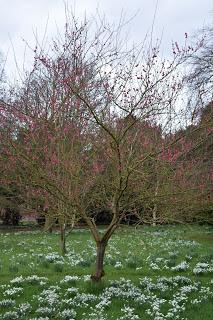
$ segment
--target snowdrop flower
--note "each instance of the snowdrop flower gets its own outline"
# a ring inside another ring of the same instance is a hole
[[[76,311],[72,309],[66,309],[62,311],[59,313],[59,315],[60,319],[63,320],[74,320],[76,316]]]
[[[3,320],[14,320],[19,319],[19,316],[17,312],[15,311],[10,311],[6,312],[3,316]]]
[[[115,265],[113,266],[118,269],[122,268],[122,263],[120,261],[116,261]]]
[[[176,271],[184,271],[188,269],[189,268],[189,264],[185,261],[182,261],[181,263],[176,266],[171,268],[171,270]]]
[[[18,287],[14,287],[12,288],[7,290],[2,294],[5,296],[12,296],[10,297],[18,296],[23,292],[23,288]]]
[[[15,304],[15,300],[9,299],[3,299],[5,300],[1,300],[0,303],[0,307],[8,307],[16,305]]]

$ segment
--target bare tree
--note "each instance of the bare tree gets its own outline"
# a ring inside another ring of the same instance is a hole
[[[192,118],[195,119],[201,115],[199,111],[201,110],[201,105],[203,108],[207,105],[213,100],[213,37],[213,27],[207,27],[202,30],[198,32],[195,38],[196,43],[199,43],[200,47],[194,54],[190,55],[189,60],[187,60],[188,69],[189,73],[185,77],[186,85],[189,89],[189,106],[193,105],[194,108],[189,108],[192,113]]]

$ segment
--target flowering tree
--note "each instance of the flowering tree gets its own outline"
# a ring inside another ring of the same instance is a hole
[[[57,217],[70,218],[76,216],[83,218],[90,230],[96,244],[97,252],[95,273],[90,277],[95,281],[99,281],[104,274],[104,255],[109,240],[130,208],[137,208],[137,198],[130,192],[130,188],[136,187],[136,181],[146,178],[146,167],[150,159],[155,159],[172,144],[176,143],[180,138],[166,144],[157,143],[153,144],[148,134],[145,134],[147,127],[160,126],[159,140],[172,127],[179,110],[175,108],[175,101],[181,89],[181,82],[176,71],[185,56],[192,49],[187,47],[181,48],[175,43],[171,61],[160,58],[159,44],[153,45],[152,40],[141,47],[135,46],[129,48],[119,35],[125,23],[121,22],[117,27],[112,28],[102,20],[96,24],[96,30],[85,20],[81,25],[72,17],[66,23],[65,34],[54,41],[52,49],[47,54],[36,46],[34,66],[23,85],[9,101],[3,104],[2,113],[5,118],[12,117],[13,123],[5,144],[6,151],[13,160],[21,163],[22,173],[18,175],[24,181],[39,189],[45,190],[58,205]],[[100,233],[90,209],[106,207],[112,218],[105,231]],[[159,183],[157,178],[155,190]]]

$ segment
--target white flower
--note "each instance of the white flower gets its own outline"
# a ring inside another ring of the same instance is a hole
[[[72,309],[66,309],[62,311],[59,313],[59,315],[60,319],[63,320],[74,320],[76,316],[76,311]]]
[[[10,297],[18,296],[23,292],[23,288],[18,287],[14,287],[10,289],[8,289],[3,293],[5,297],[6,296],[12,296]]]
[[[67,275],[64,279],[60,281],[60,284],[69,283],[74,283],[79,280],[81,279],[77,276],[73,276]]]
[[[52,314],[55,310],[54,308],[45,307],[41,307],[37,309],[36,312],[37,313],[42,316],[47,316]]]
[[[3,299],[5,300],[1,300],[0,303],[0,307],[7,307],[15,305],[15,300],[9,299]]]
[[[118,269],[122,268],[122,263],[120,261],[116,261],[115,265],[113,266]]]
[[[213,267],[211,267],[208,263],[204,263],[198,262],[200,263],[197,263],[193,270],[193,273],[197,275],[198,274],[208,273],[212,273],[213,271]]]
[[[19,319],[19,316],[17,312],[15,311],[9,311],[4,314],[2,319],[5,320],[14,320]]]
[[[185,261],[182,261],[181,263],[176,266],[171,268],[171,270],[176,271],[184,271],[188,269],[189,268],[189,264]]]

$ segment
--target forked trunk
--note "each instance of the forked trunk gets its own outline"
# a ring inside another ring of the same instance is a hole
[[[53,229],[52,226],[53,228],[53,221],[50,217],[46,216],[48,217],[45,217],[45,220],[44,231],[51,233],[52,233]]]
[[[96,265],[95,273],[92,275],[91,276],[92,281],[97,282],[101,280],[101,279],[105,274],[103,266],[104,264],[104,259],[107,242],[102,242],[100,241],[96,243],[97,247]]]

